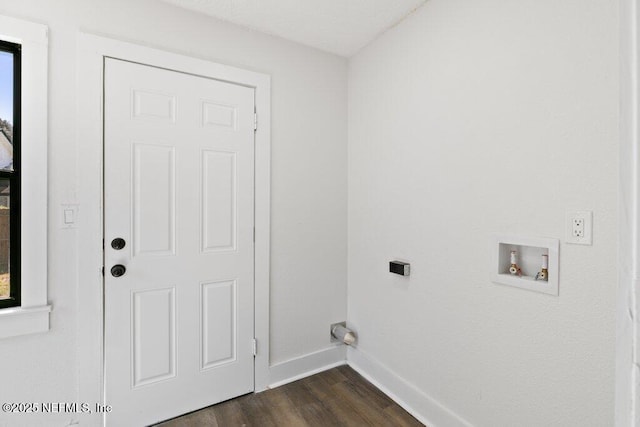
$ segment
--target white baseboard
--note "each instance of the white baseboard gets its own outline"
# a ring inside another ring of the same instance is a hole
[[[335,346],[305,355],[276,364],[270,367],[270,377],[269,388],[275,388],[280,386],[335,367],[346,364],[346,346],[343,345],[339,346]]]
[[[430,427],[472,427],[473,425],[410,383],[376,360],[356,348],[350,347],[347,353],[347,363],[354,369],[422,423]]]

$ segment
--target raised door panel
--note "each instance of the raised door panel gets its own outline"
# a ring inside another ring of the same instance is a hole
[[[174,147],[135,143],[133,147],[133,201],[132,205],[133,215],[134,255],[150,254],[155,255],[175,255],[175,151]]]
[[[236,130],[237,128],[237,107],[235,106],[218,104],[212,101],[202,101],[202,123],[204,127],[213,127],[226,128]]]
[[[132,370],[133,387],[137,387],[168,379],[176,376],[176,324],[175,301],[175,288],[134,292],[132,298],[132,347],[133,353],[131,359],[133,363]]]
[[[206,150],[202,154],[202,232],[202,252],[232,251],[236,249],[237,231],[237,202],[236,153]]]
[[[202,284],[202,293],[201,318],[202,324],[201,328],[202,334],[202,369],[210,368],[234,361],[236,357],[236,314],[237,310],[236,303],[236,280],[225,281]]]
[[[156,121],[158,122],[175,123],[176,119],[176,96],[169,94],[165,94],[156,92],[134,89],[132,92],[132,118]]]

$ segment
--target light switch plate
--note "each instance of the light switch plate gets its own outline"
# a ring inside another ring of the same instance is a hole
[[[588,245],[592,245],[593,213],[592,211],[566,211],[566,234],[565,241],[569,244]]]
[[[78,204],[61,204],[60,209],[60,225],[62,229],[69,228],[75,228],[77,223],[78,217]]]

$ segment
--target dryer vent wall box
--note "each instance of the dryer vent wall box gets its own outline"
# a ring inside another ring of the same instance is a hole
[[[409,276],[410,274],[410,264],[405,262],[397,261],[391,261],[389,265],[389,271],[392,273],[398,274],[404,276]]]

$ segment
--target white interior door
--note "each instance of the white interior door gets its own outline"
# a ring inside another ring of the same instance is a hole
[[[201,77],[113,59],[106,59],[104,92],[105,166],[105,402],[114,408],[106,418],[108,425],[123,426],[145,425],[180,415],[254,390],[253,330],[254,326],[253,242],[254,208],[254,89]],[[127,270],[118,276],[118,264]]]

